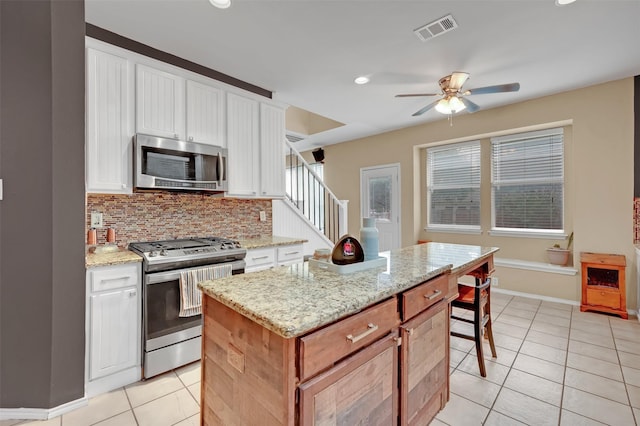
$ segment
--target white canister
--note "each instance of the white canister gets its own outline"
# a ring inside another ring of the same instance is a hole
[[[376,227],[376,218],[363,218],[363,225],[360,231],[360,241],[362,245],[364,253],[364,259],[365,261],[379,258],[379,241],[378,230]]]

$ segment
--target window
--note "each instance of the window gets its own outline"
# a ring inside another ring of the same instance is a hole
[[[441,230],[447,228],[461,230],[480,230],[480,141],[473,141],[427,149],[427,217],[428,228]]]
[[[493,230],[541,232],[563,232],[564,178],[563,130],[559,128],[548,130],[491,138],[492,156],[492,194]]]

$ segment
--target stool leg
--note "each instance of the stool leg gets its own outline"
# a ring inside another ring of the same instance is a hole
[[[482,323],[482,314],[481,309],[476,309],[474,312],[474,331],[476,351],[480,373],[482,377],[486,377],[486,371],[483,353],[482,332],[483,328]]]
[[[492,322],[490,318],[490,316],[485,328],[486,334],[488,338],[492,354],[492,357],[495,358],[497,357],[494,341],[492,331]]]

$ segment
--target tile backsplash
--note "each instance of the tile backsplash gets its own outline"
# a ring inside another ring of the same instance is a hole
[[[103,214],[103,227],[97,231],[97,244],[103,244],[106,240],[106,229],[113,226],[116,231],[116,241],[119,246],[126,246],[129,242],[161,240],[190,237],[217,236],[238,239],[257,237],[272,234],[272,200],[250,200],[218,197],[206,194],[175,193],[169,192],[144,192],[129,194],[87,194],[86,231],[90,230],[90,212],[99,212]],[[259,221],[260,211],[265,211],[267,221]]]

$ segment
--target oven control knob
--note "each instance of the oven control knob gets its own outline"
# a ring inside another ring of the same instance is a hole
[[[164,249],[162,249],[160,253],[160,256],[167,256],[168,254],[166,250]]]
[[[156,257],[158,254],[158,252],[154,251],[152,251],[149,253],[149,257]]]

